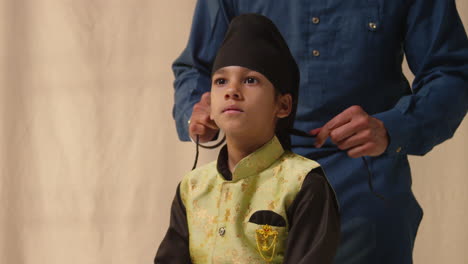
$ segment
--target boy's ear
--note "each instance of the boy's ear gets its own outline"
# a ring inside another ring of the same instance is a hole
[[[292,98],[291,94],[284,94],[278,96],[278,111],[276,115],[279,118],[283,118],[289,116],[292,110]]]

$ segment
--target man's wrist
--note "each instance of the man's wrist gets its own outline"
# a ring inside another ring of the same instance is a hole
[[[384,153],[391,155],[398,155],[407,153],[407,143],[410,136],[409,134],[404,132],[405,121],[405,117],[399,110],[395,109],[391,109],[391,110],[379,113],[372,116],[383,122],[387,134],[388,140],[388,144]]]

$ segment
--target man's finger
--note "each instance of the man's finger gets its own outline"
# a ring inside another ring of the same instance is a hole
[[[320,148],[323,144],[326,139],[329,135],[330,134],[330,130],[324,127],[323,126],[318,134],[317,133],[316,139],[314,145],[315,147]]]
[[[213,129],[203,124],[199,123],[191,123],[189,127],[189,134],[193,141],[195,141],[197,134],[199,137],[199,142],[203,143],[211,141],[217,133],[218,133],[219,129],[216,125],[214,129]]]
[[[345,110],[345,111],[339,114],[333,118],[322,127],[319,133],[316,138],[315,146],[318,148],[322,146],[325,141],[329,136],[332,130],[349,122],[350,122],[352,115],[351,117],[350,113]]]
[[[190,119],[190,124],[199,124],[207,127],[211,129],[215,129],[218,130],[219,128],[216,124],[211,118],[210,120],[210,116],[202,113],[198,113],[191,116],[193,117]]]
[[[369,142],[362,145],[360,145],[351,149],[347,152],[348,156],[352,158],[358,158],[364,156],[371,156],[371,150],[373,147],[373,143]]]
[[[321,130],[321,126],[320,128],[316,128],[312,130],[309,131],[309,135],[310,134],[314,136],[317,135],[320,131]]]
[[[354,117],[361,115],[366,114],[362,109],[361,107],[357,106],[351,106],[333,118],[325,124],[322,128],[320,132],[317,136],[315,146],[319,148],[320,147],[322,146],[326,139],[330,134],[333,130],[345,124],[350,122],[353,118]]]
[[[197,123],[191,123],[190,126],[189,131],[190,129],[191,134],[196,135],[204,136],[206,129],[204,125]]]
[[[336,143],[339,149],[343,150],[350,149],[357,146],[364,144],[372,140],[370,133],[370,130],[362,130],[356,134],[352,135],[349,137],[337,143]]]
[[[368,122],[363,120],[367,119],[365,118],[361,118],[357,117],[359,118],[354,118],[349,122],[337,127],[333,129],[330,135],[331,138],[333,143],[337,144],[356,134],[360,133],[364,129],[368,128]]]
[[[205,117],[201,123],[211,129],[214,129],[218,130],[219,128],[216,124],[210,117],[209,115]]]
[[[202,96],[200,102],[206,103],[209,107],[211,104],[211,93],[209,92],[205,92]]]

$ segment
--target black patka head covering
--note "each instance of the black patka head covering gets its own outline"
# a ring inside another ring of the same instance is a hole
[[[223,42],[219,49],[212,68],[212,75],[219,69],[228,66],[241,66],[259,72],[269,79],[274,86],[276,91],[281,94],[291,94],[292,98],[292,110],[290,115],[285,118],[279,119],[276,128],[276,135],[280,141],[284,149],[291,150],[291,144],[289,132],[293,127],[297,106],[300,73],[297,65],[284,39],[279,31],[272,21],[264,16],[256,14],[243,14],[234,18],[231,22]]]

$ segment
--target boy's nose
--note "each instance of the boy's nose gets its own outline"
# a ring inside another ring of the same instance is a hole
[[[226,90],[225,99],[231,99],[238,100],[242,98],[242,97],[238,88],[239,87],[233,87],[231,86]]]

